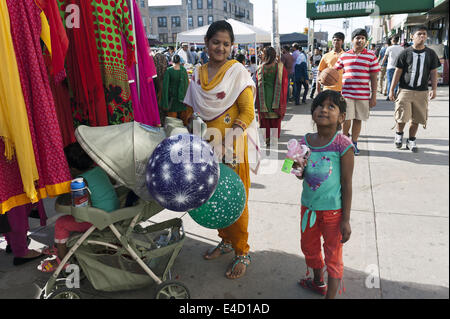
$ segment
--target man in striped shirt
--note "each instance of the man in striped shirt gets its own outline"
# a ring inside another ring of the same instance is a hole
[[[357,144],[361,129],[362,121],[366,121],[369,117],[370,109],[376,105],[377,75],[380,69],[376,56],[365,48],[368,37],[368,35],[365,29],[356,29],[352,34],[352,49],[342,54],[336,63],[334,68],[338,70],[344,69],[343,80],[342,94],[346,100],[347,104],[346,120],[343,127],[343,133],[348,136],[351,127],[352,129],[352,140],[355,147],[355,155],[359,155],[359,151]]]

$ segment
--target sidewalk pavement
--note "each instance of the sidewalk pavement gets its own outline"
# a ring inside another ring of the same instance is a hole
[[[373,299],[388,298],[449,298],[449,131],[448,127],[449,107],[449,87],[439,87],[437,98],[430,103],[428,128],[419,130],[417,142],[420,151],[415,154],[405,149],[397,150],[393,143],[393,103],[385,101],[383,96],[379,96],[378,104],[371,112],[371,118],[363,126],[359,146],[361,153],[355,160],[351,221],[352,233],[350,241],[344,245],[344,281],[346,292],[336,297]],[[259,176],[253,175],[249,201],[249,239],[252,261],[245,276],[237,280],[226,279],[224,273],[232,257],[231,253],[213,261],[204,261],[201,254],[219,242],[217,231],[204,228],[195,223],[189,215],[165,210],[150,220],[161,221],[182,216],[187,236],[187,240],[173,267],[173,277],[185,284],[194,299],[316,299],[320,297],[300,288],[296,282],[306,274],[305,260],[300,248],[300,209],[301,183],[294,176],[280,172],[288,140],[314,130],[309,108],[311,104],[296,106],[289,103],[278,148],[277,170],[274,175],[265,167]],[[39,291],[36,285],[42,285],[50,277],[36,270],[38,261],[16,267],[12,265],[13,256],[5,254],[6,243],[0,239],[0,298],[35,298]],[[52,244],[54,223],[58,215],[53,209],[54,199],[46,199],[45,204],[49,218],[48,226],[40,227],[37,220],[30,219],[31,248]],[[108,293],[95,291],[85,279],[81,286],[84,298],[152,298],[155,286],[129,292]]]

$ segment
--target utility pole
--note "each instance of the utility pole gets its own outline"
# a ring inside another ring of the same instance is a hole
[[[187,32],[189,29],[189,4],[190,4],[192,0],[186,0],[186,11],[187,17],[186,15],[187,21],[186,20],[187,25]]]
[[[273,10],[273,24],[272,43],[272,47],[274,47],[276,51],[278,56],[281,56],[280,38],[279,31],[279,23],[278,16],[279,18],[278,9],[278,0],[272,0]]]

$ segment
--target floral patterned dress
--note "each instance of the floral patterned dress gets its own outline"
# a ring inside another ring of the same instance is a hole
[[[135,40],[133,36],[133,29],[131,15],[126,0],[91,0],[90,4],[92,11],[96,44],[106,101],[109,124],[118,124],[133,121],[133,112],[130,89],[128,81],[127,66],[131,66],[135,61]],[[58,0],[61,10],[66,11],[68,4],[72,2],[69,0]],[[121,38],[123,34],[126,41],[126,48],[123,47]],[[124,50],[126,50],[127,59],[125,59]]]

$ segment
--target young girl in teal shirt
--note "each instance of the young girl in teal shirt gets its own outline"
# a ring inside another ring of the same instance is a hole
[[[299,281],[301,286],[319,293],[327,298],[335,298],[343,273],[342,246],[349,240],[351,232],[350,221],[350,216],[352,193],[352,178],[354,163],[354,154],[352,140],[340,133],[341,125],[345,120],[346,102],[339,92],[327,90],[317,95],[312,104],[311,111],[313,120],[317,127],[317,133],[305,134],[300,143],[309,147],[311,154],[307,162],[302,164],[296,163],[295,167],[304,169],[303,180],[303,189],[301,201],[301,248],[306,260],[307,267],[313,269],[314,278],[306,278]],[[328,285],[324,283],[323,274],[323,267],[327,265]],[[324,262],[321,250],[321,237],[323,237],[325,258]]]

